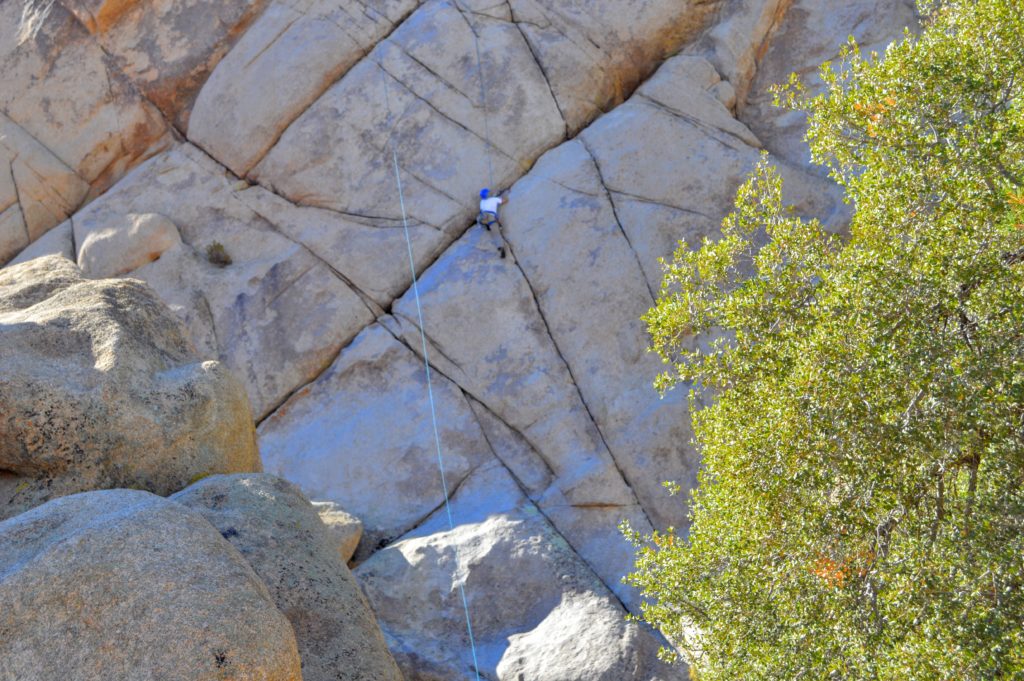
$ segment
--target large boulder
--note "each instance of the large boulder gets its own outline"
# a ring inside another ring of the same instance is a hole
[[[141,681],[218,681],[229,679],[272,681],[300,681],[300,663],[292,628],[248,563],[197,512],[143,491],[110,490],[74,495],[53,501],[0,524],[0,678],[21,681],[93,681],[97,679],[133,679]]]
[[[210,477],[174,495],[172,499],[201,513],[240,552],[266,584],[275,603],[292,623],[301,656],[303,679],[307,681],[402,681],[401,673],[388,650],[373,614],[354,577],[339,556],[336,543],[320,520],[316,510],[294,484],[270,475],[244,474]]]
[[[467,681],[479,677],[501,681],[677,681],[686,677],[685,669],[667,667],[656,658],[661,639],[636,623],[626,621],[626,610],[534,504],[524,497],[514,479],[499,462],[479,468],[460,488],[451,503],[452,530],[447,510],[440,510],[414,530],[355,569],[377,613],[388,641],[408,681]],[[471,623],[476,650],[471,649],[463,603]]]
[[[135,267],[129,275],[147,282],[185,326],[189,337],[203,355],[219,358],[244,384],[256,418],[262,418],[295,390],[315,378],[374,315],[357,291],[314,254],[283,235],[260,212],[249,207],[247,195],[264,191],[233,178],[219,165],[191,144],[182,144],[140,165],[115,187],[74,215],[72,232],[80,265],[112,263]],[[150,231],[167,236],[160,245],[153,239],[133,240],[134,225],[141,215],[156,215],[163,228]]]
[[[79,247],[78,260],[85,274],[91,278],[105,278],[127,273],[159,259],[163,253],[180,244],[181,239],[176,225],[166,217],[153,213],[125,215],[121,224],[98,226],[87,234]]]
[[[53,497],[93,489],[132,486],[167,495],[210,473],[258,471],[261,467],[248,403],[239,384],[219,362],[201,362],[172,315],[147,286],[135,280],[85,280],[74,263],[54,254],[0,270],[0,471],[0,518],[13,515]]]

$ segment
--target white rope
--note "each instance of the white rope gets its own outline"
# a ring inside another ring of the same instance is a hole
[[[446,480],[443,452],[439,432],[436,408],[432,387],[432,375],[424,326],[422,307],[418,287],[418,280],[406,209],[396,146],[394,142],[391,120],[392,115],[388,92],[387,75],[381,66],[387,108],[389,129],[388,134],[392,155],[393,166],[399,197],[415,302],[420,336],[432,426],[441,481],[444,494],[444,503],[450,531],[454,531],[455,526],[451,509],[448,486]],[[476,681],[480,681],[478,658],[464,585],[458,579],[457,575],[453,574],[453,580],[457,583],[464,613],[471,650]],[[457,545],[454,548],[456,568],[459,564]]]

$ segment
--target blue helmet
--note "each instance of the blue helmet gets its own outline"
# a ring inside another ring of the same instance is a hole
[[[485,199],[487,198],[489,193],[489,189],[487,188],[483,188],[480,192],[480,197],[481,199]]]

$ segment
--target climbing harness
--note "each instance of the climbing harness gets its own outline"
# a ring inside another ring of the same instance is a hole
[[[477,217],[477,224],[485,229],[490,230],[491,226],[498,223],[498,216],[494,213],[487,211],[481,211]]]
[[[418,287],[418,278],[409,227],[396,145],[394,139],[391,106],[386,71],[381,67],[387,113],[388,143],[391,148],[392,163],[400,202],[404,235],[406,244],[417,316],[435,447],[444,497],[444,503],[449,529],[454,532],[455,526],[451,508],[449,491],[446,479],[443,452],[439,432],[436,406],[432,386],[432,375],[424,326],[422,307]],[[476,681],[480,681],[478,657],[464,584],[453,573],[453,579],[457,584],[465,619],[472,657],[473,667]],[[459,564],[457,545],[454,549],[456,570]],[[477,53],[479,59],[479,47]]]

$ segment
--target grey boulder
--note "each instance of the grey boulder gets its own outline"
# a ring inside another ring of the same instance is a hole
[[[131,490],[107,490],[62,497],[0,524],[0,678],[4,681],[86,681],[124,679],[136,681],[210,681],[232,679],[252,681],[299,681],[302,677],[292,626],[275,606],[265,586],[242,557],[196,512],[146,492]]]

